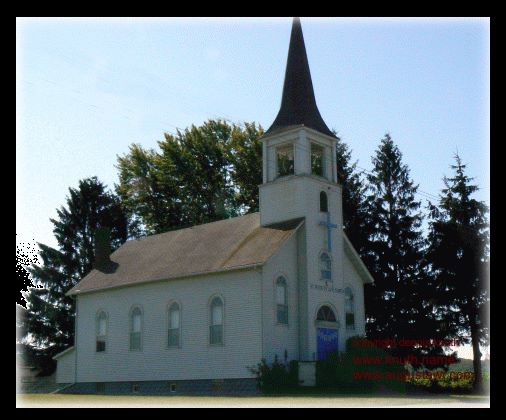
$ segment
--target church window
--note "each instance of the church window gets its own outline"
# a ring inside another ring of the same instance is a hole
[[[210,344],[213,345],[223,344],[223,302],[220,297],[215,297],[212,301],[210,307]]]
[[[288,316],[287,293],[287,288],[286,279],[282,276],[277,279],[276,284],[276,292],[277,322],[283,324],[288,324]]]
[[[106,349],[107,322],[107,316],[104,311],[100,311],[97,315],[97,325],[96,348],[96,352],[104,352]]]
[[[316,144],[312,143],[311,146],[311,173],[318,176],[324,176],[324,148]]]
[[[142,323],[142,311],[138,306],[132,309],[130,316],[130,350],[141,350],[141,345]]]
[[[354,297],[352,289],[349,287],[345,287],[345,309],[346,329],[351,330],[355,329]]]
[[[331,281],[331,260],[329,256],[326,252],[322,252],[320,256],[320,272],[321,280],[326,281]]]
[[[323,212],[328,212],[328,201],[326,192],[322,191],[320,193],[320,211]]]
[[[276,149],[277,159],[277,175],[280,176],[294,175],[294,158],[293,145],[288,146],[280,147]]]
[[[168,333],[168,347],[178,347],[180,344],[180,308],[179,303],[175,302],[170,305],[168,313],[168,326],[169,324]]]
[[[336,322],[336,318],[334,312],[329,306],[325,305],[318,310],[317,317],[317,321]]]

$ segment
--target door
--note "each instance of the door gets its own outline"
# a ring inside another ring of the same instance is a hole
[[[329,353],[338,351],[338,332],[336,328],[318,327],[317,330],[317,360],[326,360]]]

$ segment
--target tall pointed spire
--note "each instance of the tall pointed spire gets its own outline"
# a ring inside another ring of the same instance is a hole
[[[280,129],[292,126],[303,125],[330,136],[335,137],[323,120],[317,107],[312,84],[310,72],[300,20],[299,18],[294,18],[292,28],[282,97],[281,106],[277,116],[270,128],[265,133],[270,134]]]

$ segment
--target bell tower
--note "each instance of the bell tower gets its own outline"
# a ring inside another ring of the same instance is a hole
[[[297,281],[299,308],[299,348],[300,360],[313,360],[318,358],[317,335],[321,330],[317,328],[317,314],[324,304],[335,313],[335,322],[331,322],[332,334],[339,336],[339,349],[344,350],[344,336],[339,325],[344,324],[343,275],[342,189],[337,179],[336,162],[336,137],[323,120],[317,107],[310,72],[300,20],[295,17],[292,27],[280,110],[275,120],[262,138],[263,156],[263,182],[259,189],[260,197],[260,219],[263,226],[298,218],[304,218],[304,228],[299,232],[298,247],[299,275]]]

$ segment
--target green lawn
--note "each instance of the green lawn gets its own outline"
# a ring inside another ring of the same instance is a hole
[[[477,396],[463,396],[455,395],[443,396],[439,395],[431,396],[349,396],[289,396],[229,397],[199,397],[167,396],[108,396],[86,395],[38,394],[16,394],[16,407],[137,407],[141,408],[160,407],[294,407],[423,407],[490,407],[489,398]]]

